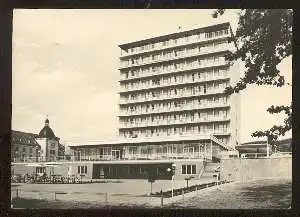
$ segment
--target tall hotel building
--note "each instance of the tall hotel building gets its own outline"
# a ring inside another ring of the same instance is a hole
[[[235,48],[235,44],[228,42],[229,37],[233,36],[229,22],[216,25],[151,38],[120,45],[121,51],[120,82],[121,90],[120,94],[119,137],[124,138],[135,138],[141,140],[154,140],[159,143],[166,140],[171,142],[170,138],[177,142],[183,141],[188,137],[192,139],[201,138],[210,135],[226,146],[233,148],[239,143],[240,119],[240,101],[238,95],[227,96],[223,93],[225,88],[239,79],[239,69],[237,63],[231,66],[225,60],[225,55]]]

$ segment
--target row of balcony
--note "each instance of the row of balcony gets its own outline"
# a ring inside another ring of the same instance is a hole
[[[110,161],[123,160],[121,161],[128,160],[155,160],[178,159],[211,159],[211,155],[212,156],[210,152],[196,152],[192,153],[167,153],[145,154],[137,154],[139,153],[131,154],[126,154],[122,156],[108,155],[91,155],[69,156],[61,156],[56,159],[38,159],[34,158],[26,157],[22,159],[12,159],[13,164],[14,163],[33,163],[56,162],[63,162],[86,161]],[[39,166],[38,163],[36,166]],[[42,163],[40,166],[43,166]],[[48,165],[43,165],[46,166]]]
[[[158,80],[157,82],[151,81],[143,83],[142,82],[129,85],[121,85],[121,92],[125,92],[138,91],[153,89],[158,88],[162,88],[180,85],[187,85],[197,83],[202,83],[210,81],[215,81],[220,80],[229,79],[229,75],[227,74],[223,74],[223,75],[207,77],[204,78],[196,76],[194,77],[191,76],[187,78],[174,78],[166,80],[162,79]]]
[[[145,127],[149,127],[166,125],[185,124],[190,124],[197,123],[202,122],[200,123],[213,122],[217,122],[228,121],[230,120],[229,117],[225,116],[215,116],[211,117],[204,117],[196,118],[198,117],[193,118],[177,119],[170,118],[169,120],[164,120],[137,122],[129,123],[131,122],[121,122],[120,124],[120,128],[128,128]]]
[[[129,109],[125,110],[121,110],[119,116],[124,116],[143,115],[153,114],[164,113],[169,113],[183,111],[198,110],[202,109],[201,110],[213,108],[218,108],[229,107],[230,105],[230,103],[229,102],[225,103],[223,102],[219,102],[221,103],[216,103],[204,104],[200,103],[196,104],[187,104],[175,107],[176,106],[173,106],[155,107],[151,109],[149,107],[148,109],[144,107],[141,109],[131,110]]]
[[[197,70],[204,69],[208,69],[221,66],[225,66],[229,63],[222,57],[221,59],[216,59],[212,58],[211,60],[206,59],[206,61],[197,60],[191,61],[186,61],[182,63],[172,64],[168,66],[160,66],[144,68],[139,68],[139,70],[137,70],[129,72],[121,73],[121,81],[133,80],[157,76],[162,76],[174,74],[182,74],[182,72]]]
[[[216,129],[201,129],[201,131],[193,130],[195,131],[177,131],[175,132],[173,128],[166,129],[170,131],[165,132],[161,129],[158,129],[157,132],[151,132],[151,130],[143,130],[135,131],[121,129],[123,130],[120,132],[120,136],[127,139],[128,138],[160,138],[165,137],[163,138],[172,137],[183,137],[183,139],[190,136],[190,137],[194,137],[198,135],[201,136],[209,134],[226,135],[230,135],[230,130],[226,127],[222,128]],[[192,126],[191,129],[193,128]]]
[[[143,78],[148,76],[157,75],[163,75],[167,74],[171,72],[178,72],[182,71],[199,69],[203,68],[207,68],[215,66],[227,64],[226,63],[224,55],[220,55],[222,56],[218,56],[206,58],[196,58],[188,60],[186,59],[180,62],[169,64],[162,64],[155,66],[140,67],[136,69],[126,70],[125,72],[121,72],[121,81],[123,80],[127,80],[135,78]]]
[[[169,61],[177,60],[190,57],[194,57],[199,56],[216,53],[226,51],[229,49],[227,42],[223,45],[217,46],[209,46],[203,47],[199,49],[188,49],[181,50],[180,52],[173,50],[174,51],[167,53],[169,54],[164,54],[162,53],[146,57],[141,56],[138,58],[126,60],[122,60],[121,62],[120,69],[139,66],[162,62]]]
[[[213,35],[203,33],[199,33],[186,37],[182,37],[174,39],[170,39],[166,41],[162,42],[150,43],[143,46],[140,46],[129,49],[128,49],[127,53],[124,49],[121,52],[121,56],[124,57],[128,57],[128,56],[140,54],[165,49],[174,48],[179,46],[183,46],[195,43],[199,43],[206,42],[218,39],[225,38],[229,36],[229,32],[228,29],[218,31],[219,33],[220,34],[214,33],[211,34]]]
[[[221,118],[227,118],[229,112],[228,109],[215,109],[213,110],[197,112],[193,111],[191,112],[183,112],[174,114],[157,114],[149,116],[144,117],[120,117],[120,122],[123,123],[137,123],[146,122],[150,124],[153,123],[165,121],[170,122],[174,120],[187,121],[192,121],[196,119],[206,120],[210,120],[216,118],[216,119]]]
[[[126,154],[122,157],[118,157],[110,155],[103,155],[85,156],[81,156],[80,159],[82,161],[99,161],[104,160],[108,161],[115,160],[155,160],[176,159],[202,159],[206,158],[207,159],[211,159],[211,154],[209,153],[202,153],[199,152],[195,153],[166,153],[160,154],[162,153],[150,154],[136,154],[138,153],[132,154]]]
[[[133,98],[129,98],[121,97],[119,103],[120,104],[140,103],[145,102],[157,101],[161,101],[171,99],[177,99],[191,97],[203,96],[216,94],[220,94],[224,93],[225,88],[214,88],[208,89],[207,87],[207,90],[199,91],[195,90],[183,91],[181,93],[179,92],[176,94],[172,93],[168,94],[158,94],[155,96],[148,96],[148,97],[140,95],[140,97]]]

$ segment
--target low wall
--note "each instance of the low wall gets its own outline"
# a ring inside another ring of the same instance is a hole
[[[220,173],[221,179],[231,180],[238,181],[244,181],[256,179],[271,178],[285,178],[292,179],[292,157],[285,157],[283,158],[272,158],[250,159],[241,158],[237,159],[225,159],[221,160]]]

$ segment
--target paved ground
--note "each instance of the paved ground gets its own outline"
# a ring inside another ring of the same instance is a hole
[[[151,207],[160,205],[160,198],[149,197],[145,196],[151,185],[144,180],[128,180],[124,183],[110,183],[78,184],[74,185],[60,184],[51,185],[47,184],[24,184],[19,187],[19,195],[21,199],[13,200],[14,208],[98,208],[108,205],[143,207]],[[181,208],[185,207],[189,208],[220,209],[230,209],[273,208],[289,208],[292,192],[290,180],[277,180],[254,181],[246,183],[232,183],[221,186],[217,189],[204,190],[200,191],[197,197],[190,198],[174,203],[173,206],[177,208]],[[164,184],[167,189],[171,182],[167,180],[153,183],[153,191],[158,191]],[[65,195],[57,195],[58,201],[54,201],[54,191],[60,191],[69,192]],[[177,182],[177,186],[185,186],[185,181]],[[106,201],[105,192],[111,192]],[[15,196],[15,191],[13,191],[11,196]]]
[[[146,180],[117,180],[122,182],[120,183],[101,183],[79,184],[18,184],[18,196],[23,199],[27,199],[51,201],[55,199],[67,202],[83,202],[94,203],[97,205],[105,205],[107,201],[110,204],[130,204],[139,205],[137,204],[147,205],[160,204],[160,199],[156,197],[149,197],[148,195],[151,190],[150,183]],[[158,192],[162,189],[164,191],[171,189],[171,180],[157,180],[152,185],[152,192]],[[186,187],[186,180],[174,180],[174,188]],[[189,186],[199,184],[210,182],[212,179],[202,180],[203,181],[195,180],[189,181]],[[16,198],[16,189],[15,185],[12,185],[12,198]],[[55,192],[65,192],[66,194],[55,194]]]
[[[89,194],[94,193],[105,193],[107,192],[111,194],[126,194],[141,195],[145,195],[151,191],[151,184],[146,180],[117,180],[121,183],[100,183],[78,184],[27,184],[21,183],[23,184],[18,184],[21,192],[45,192],[64,191],[70,193],[82,193],[80,194],[87,193]],[[152,185],[152,192],[157,192],[161,190],[165,191],[171,189],[171,180],[156,180]],[[205,179],[203,180],[193,180],[189,181],[189,186],[204,183],[210,182],[214,179]],[[174,188],[180,188],[186,186],[186,180],[174,180]]]
[[[288,209],[292,201],[292,187],[291,180],[278,179],[276,180],[267,180],[253,181],[246,183],[232,183],[219,187],[219,189],[214,189],[210,191],[203,191],[202,195],[195,197],[187,199],[188,200],[178,202],[173,204],[174,207],[179,208],[191,208],[216,209],[214,208],[223,209],[255,209],[253,208],[262,209]]]

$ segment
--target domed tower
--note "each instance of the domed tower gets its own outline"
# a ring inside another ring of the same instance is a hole
[[[38,135],[37,139],[36,139],[39,144],[41,147],[40,154],[41,160],[54,161],[56,160],[59,154],[59,138],[55,136],[55,135],[52,129],[50,128],[49,124],[49,120],[50,119],[46,118],[44,127],[41,130]]]

